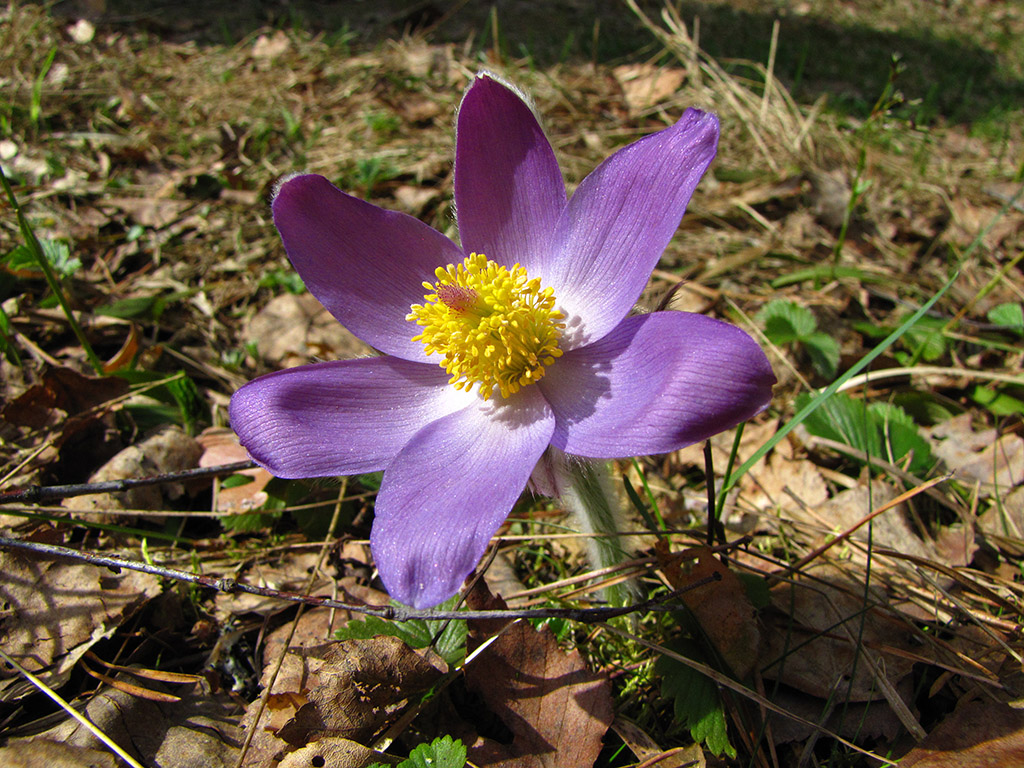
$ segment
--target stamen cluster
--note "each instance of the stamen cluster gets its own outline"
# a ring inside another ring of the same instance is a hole
[[[473,253],[460,263],[435,270],[436,283],[423,282],[428,291],[423,304],[414,304],[406,318],[423,328],[413,340],[423,341],[428,354],[442,354],[441,366],[451,375],[450,383],[460,390],[479,385],[479,393],[484,400],[491,398],[495,388],[506,398],[542,378],[546,367],[563,354],[558,344],[565,326],[562,313],[554,309],[555,299],[552,287],[541,288],[540,278],[529,279],[525,270],[518,263],[509,269],[490,260],[483,254]]]

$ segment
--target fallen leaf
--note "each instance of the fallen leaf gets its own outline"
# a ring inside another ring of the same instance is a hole
[[[986,698],[962,704],[899,762],[901,768],[968,768],[1024,765],[1024,713],[1004,703],[993,701]]]
[[[326,738],[342,738],[360,742],[367,741],[386,726],[407,704],[409,699],[422,695],[448,671],[447,665],[435,654],[419,654],[395,637],[380,636],[367,639],[349,640],[288,653],[274,686],[269,705],[257,724],[258,701],[249,706],[243,718],[243,728],[257,728],[250,752],[243,765],[262,768],[269,759],[278,759],[293,751]],[[276,667],[276,659],[268,659],[263,683],[268,685],[270,670]]]
[[[736,574],[724,566],[710,550],[701,547],[696,564],[685,574],[678,566],[678,559],[674,564],[663,540],[659,540],[656,550],[666,577],[674,589],[683,590],[682,597],[707,638],[739,679],[746,679],[757,663],[760,634],[757,624],[755,607],[749,598],[743,583]],[[718,574],[716,580],[695,588],[691,586]]]
[[[922,434],[931,441],[933,451],[960,479],[978,483],[983,494],[1004,493],[1014,486],[1024,483],[1024,439],[1012,433],[999,435],[995,429],[989,428],[978,430],[973,429],[971,412],[966,412],[928,429],[921,429]]]
[[[600,753],[603,737],[613,719],[610,685],[606,677],[589,671],[577,650],[563,651],[547,627],[536,630],[526,622],[519,622],[502,634],[465,669],[466,687],[478,695],[491,711],[498,716],[514,736],[510,746],[482,737],[470,739],[469,760],[477,766],[501,766],[505,768],[563,768],[568,765],[583,767],[592,765]],[[482,624],[475,622],[474,632],[479,632]],[[491,604],[504,606],[502,601],[496,600]]]
[[[60,367],[47,369],[42,375],[41,381],[4,406],[2,413],[4,419],[14,425],[37,429],[60,424],[70,416],[74,416],[109,401],[126,393],[129,387],[125,380],[113,377],[96,377],[84,375],[70,368]]]
[[[266,503],[268,496],[264,489],[273,477],[271,473],[261,467],[245,470],[238,473],[252,478],[252,482],[236,486],[218,488],[216,499],[216,511],[249,511],[260,508]],[[240,444],[237,436],[232,429],[224,427],[208,427],[195,439],[203,451],[198,463],[200,467],[215,466],[249,460],[249,454]]]
[[[31,740],[10,746],[0,747],[0,764],[8,768],[38,768],[43,765],[49,768],[120,768],[123,764],[118,757],[109,751],[56,742],[38,737]]]
[[[237,705],[227,695],[213,695],[204,680],[185,693],[179,702],[158,703],[133,696],[121,690],[105,688],[88,699],[83,714],[143,765],[167,768],[231,768],[237,759],[240,736],[237,724]],[[38,736],[30,737],[31,741],[48,740],[82,748],[96,746],[95,736],[76,720],[68,718],[60,724]]]
[[[663,103],[677,92],[686,78],[686,71],[680,68],[660,67],[645,63],[623,65],[613,68],[613,74],[623,90],[624,99],[632,116]]]
[[[310,362],[315,357],[334,359],[354,357],[369,354],[372,350],[348,331],[309,293],[298,295],[287,293],[273,298],[252,320],[244,336],[255,341],[258,353],[267,363],[279,367],[292,367]]]
[[[396,765],[401,762],[400,758],[373,750],[351,740],[337,737],[326,737],[293,752],[284,757],[276,768],[309,768],[313,765],[317,768],[365,768],[376,763],[387,765]]]
[[[864,610],[863,595],[830,583],[823,578],[816,578],[813,584],[800,582],[781,583],[770,590],[774,610],[769,609],[761,612],[764,642],[760,656],[760,668],[763,676],[824,700],[834,696],[837,684],[842,687],[841,699],[850,703],[882,699],[882,693],[869,664],[859,657],[859,653],[870,653],[893,688],[910,673],[914,663],[911,659],[919,646],[917,639],[904,623],[877,610]]]
[[[48,560],[25,552],[4,550],[0,555],[0,646],[4,651],[28,670],[37,674],[52,687],[60,687],[83,654],[99,641],[107,637],[130,616],[161,591],[160,580],[154,575],[126,569],[118,573],[87,564]],[[7,689],[20,679],[5,669],[0,689]]]

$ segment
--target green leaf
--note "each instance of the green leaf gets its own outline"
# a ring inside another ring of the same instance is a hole
[[[841,351],[839,342],[833,337],[823,332],[816,332],[806,337],[803,342],[813,365],[820,374],[827,379],[833,378],[837,372]]]
[[[17,349],[11,341],[10,332],[10,322],[8,316],[1,306],[0,308],[0,352],[8,361],[12,365],[20,367],[21,361]]]
[[[150,314],[157,300],[156,295],[146,297],[137,297],[122,299],[106,306],[95,309],[95,313],[99,315],[128,319],[151,315]]]
[[[435,651],[450,665],[457,665],[464,659],[466,650],[467,624],[463,621],[429,620],[415,619],[402,622],[391,621],[372,616],[362,619],[349,621],[345,626],[335,632],[335,637],[340,640],[351,639],[367,639],[378,636],[395,636],[414,649],[429,647],[436,636]],[[453,610],[458,601],[458,595],[437,606],[437,610]]]
[[[199,393],[198,388],[192,379],[183,373],[181,377],[170,381],[165,385],[179,408],[182,426],[188,434],[194,434],[197,421],[205,417],[206,413],[205,403]]]
[[[811,434],[841,443],[854,449],[853,457],[863,461],[863,453],[901,466],[906,456],[913,454],[908,469],[912,474],[925,474],[935,463],[928,443],[920,435],[914,419],[900,407],[886,403],[875,403],[869,406],[842,393],[832,396],[807,418],[804,424]],[[810,401],[810,396],[806,394],[797,397],[798,409]]]
[[[44,239],[39,241],[44,255],[58,277],[63,278],[68,277],[81,267],[80,259],[70,257],[70,249],[67,243],[63,241],[50,239]],[[13,272],[25,272],[43,275],[35,256],[32,251],[27,245],[19,244],[9,252],[5,259],[7,268]]]
[[[986,408],[996,416],[1008,416],[1024,414],[1024,401],[993,388],[975,384],[970,393],[971,399]]]
[[[408,758],[400,764],[399,768],[464,768],[466,763],[467,751],[463,744],[458,740],[453,740],[451,736],[436,739],[429,744],[422,744],[413,749]]]
[[[698,743],[704,742],[708,749],[718,757],[723,753],[732,758],[736,757],[736,751],[729,741],[723,704],[716,685],[713,681],[690,667],[668,656],[660,656],[655,663],[654,672],[662,677],[661,692],[664,697],[673,699],[675,716],[678,722],[688,727],[692,738]],[[687,644],[679,643],[670,646],[672,650],[690,658],[693,654]]]
[[[1024,309],[1020,303],[1003,303],[991,309],[987,314],[988,320],[995,325],[1002,326],[1020,335],[1024,335]]]
[[[791,301],[780,299],[775,299],[763,307],[756,316],[757,320],[764,326],[766,335],[775,345],[782,345],[803,340],[817,330],[817,322],[810,310]]]
[[[883,458],[902,466],[904,457],[913,454],[908,469],[913,474],[924,474],[932,468],[935,462],[928,442],[920,436],[917,425],[909,414],[900,407],[886,403],[873,403],[868,409],[880,432],[884,445],[888,446],[888,455]]]
[[[844,394],[835,394],[822,403],[821,407],[810,415],[804,423],[811,434],[845,444],[858,452],[877,457],[882,456],[880,437],[875,421],[869,416],[865,403],[860,400],[855,400]],[[798,410],[806,406],[811,400],[811,396],[805,393],[797,397],[796,406]]]
[[[906,332],[903,342],[908,349],[916,356],[928,362],[936,361],[946,353],[946,339],[942,330],[946,322],[940,318],[926,316],[921,318],[917,324]]]

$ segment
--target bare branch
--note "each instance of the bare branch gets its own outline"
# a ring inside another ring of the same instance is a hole
[[[421,620],[463,620],[533,618],[539,619],[560,618],[586,623],[595,623],[636,612],[670,612],[682,608],[675,600],[683,592],[703,586],[721,578],[718,573],[689,585],[686,590],[679,590],[654,599],[623,607],[517,609],[484,611],[415,611],[396,606],[379,606],[345,603],[325,597],[311,596],[240,583],[233,578],[221,578],[188,572],[124,558],[99,555],[59,546],[0,537],[0,547],[20,549],[47,556],[74,559],[109,568],[118,573],[122,568],[144,572],[228,593],[241,592],[319,607],[326,607],[398,621]]]
[[[257,467],[256,463],[250,460],[215,466],[197,468],[149,477],[117,480],[102,482],[52,486],[32,486],[19,490],[0,493],[0,505],[16,503],[39,503],[89,494],[123,492],[135,488],[165,483],[186,481],[201,478],[232,474]]]

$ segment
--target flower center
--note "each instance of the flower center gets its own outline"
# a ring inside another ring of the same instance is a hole
[[[554,308],[555,300],[552,287],[541,289],[539,278],[528,279],[525,269],[516,263],[510,270],[487,259],[486,255],[473,253],[460,263],[435,270],[437,283],[422,283],[428,291],[422,304],[414,304],[406,318],[423,328],[413,340],[423,341],[428,353],[444,355],[440,364],[451,376],[450,382],[458,389],[467,389],[478,383],[480,396],[489,400],[495,387],[506,398],[542,378],[546,367],[563,353],[557,345],[564,327],[563,315]]]

